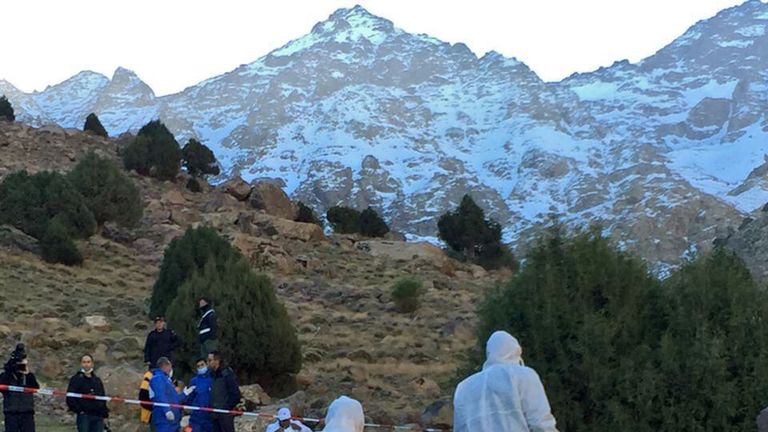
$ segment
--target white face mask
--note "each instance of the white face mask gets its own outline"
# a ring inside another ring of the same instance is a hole
[[[172,368],[171,371],[169,373],[169,377],[172,378],[173,376],[173,374],[174,372]]]
[[[208,367],[201,367],[197,369],[197,371],[199,375],[203,375],[208,372]]]
[[[87,369],[83,368],[81,368],[81,371],[86,374],[90,374],[92,373],[94,369],[92,368]]]

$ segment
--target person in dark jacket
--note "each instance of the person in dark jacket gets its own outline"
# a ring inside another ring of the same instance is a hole
[[[216,350],[208,354],[208,366],[213,370],[213,381],[211,393],[211,406],[216,409],[233,410],[237,407],[241,399],[241,395],[236,376],[233,370],[229,367],[225,366],[220,353]],[[234,416],[227,414],[220,414],[212,413],[213,425],[213,432],[234,432]]]
[[[156,366],[158,361],[161,357],[165,357],[172,361],[172,353],[177,347],[179,343],[178,337],[174,331],[166,328],[165,318],[161,316],[157,316],[154,321],[155,329],[149,333],[146,339],[144,350],[144,362],[152,367]]]
[[[185,400],[185,404],[199,407],[210,407],[210,400],[213,381],[210,370],[207,366],[206,359],[201,358],[196,361],[197,374],[191,379],[189,388],[184,390],[186,394],[188,390],[192,390],[187,396]],[[193,432],[212,432],[213,427],[210,413],[203,411],[192,411],[189,422]]]
[[[5,432],[35,432],[34,411],[34,401],[32,393],[22,393],[2,390]],[[23,344],[18,344],[0,375],[0,384],[38,389],[40,388],[34,373],[30,371],[26,354]]]
[[[69,410],[76,414],[76,422],[78,432],[104,432],[104,421],[108,416],[108,409],[105,401],[83,399],[71,397],[67,397],[66,402]],[[105,396],[105,390],[102,381],[94,372],[94,359],[90,354],[86,354],[81,357],[81,367],[80,371],[71,377],[67,390],[68,393],[76,393],[101,396]]]
[[[199,299],[198,303],[201,315],[198,325],[198,335],[200,347],[200,353],[201,357],[207,358],[209,353],[218,349],[218,328],[216,315],[209,298],[205,297]]]
[[[150,394],[152,402],[167,404],[181,404],[182,398],[172,381],[172,363],[167,357],[161,357],[158,361],[157,368],[152,371],[153,375],[150,381]],[[151,420],[158,432],[178,432],[182,413],[180,408],[154,405],[152,412]]]

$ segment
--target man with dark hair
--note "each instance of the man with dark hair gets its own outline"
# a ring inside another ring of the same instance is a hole
[[[200,355],[206,359],[209,353],[218,349],[218,328],[216,315],[209,298],[205,297],[201,297],[198,301],[198,305],[201,313],[201,318],[198,324],[198,329],[200,348]]]
[[[186,395],[185,404],[200,407],[210,407],[211,401],[211,392],[213,380],[205,358],[199,358],[196,362],[196,375],[191,379],[189,387],[184,390]],[[213,427],[210,413],[203,411],[192,411],[189,422],[192,432],[212,432]]]
[[[66,402],[69,410],[76,414],[76,422],[78,432],[104,432],[104,419],[108,417],[108,410],[105,401],[93,400],[71,397],[67,397]],[[77,393],[88,395],[104,396],[105,392],[103,384],[99,377],[94,374],[94,358],[89,354],[85,354],[80,358],[81,369],[75,375],[71,377],[67,390],[68,393]]]
[[[5,432],[35,432],[34,411],[34,399],[32,393],[22,393],[3,390],[3,405]],[[0,375],[0,384],[38,389],[40,388],[35,376],[29,369],[27,355],[23,344],[18,344],[5,365],[3,371]]]
[[[150,366],[155,367],[159,358],[165,357],[172,361],[172,353],[177,347],[179,342],[178,337],[174,331],[166,328],[165,318],[162,316],[157,316],[154,320],[155,327],[147,336],[144,349],[144,362]]]
[[[208,366],[213,370],[213,381],[211,393],[211,406],[216,409],[229,410],[234,410],[240,402],[241,396],[236,376],[233,370],[229,367],[224,365],[221,354],[217,351],[212,351],[208,356]],[[234,417],[229,414],[219,414],[215,413],[212,415],[213,423],[213,432],[234,432]]]
[[[161,357],[157,362],[157,368],[153,370],[153,376],[150,382],[150,397],[153,402],[163,404],[173,404],[180,405],[182,401],[182,397],[178,392],[172,381],[173,370],[171,361],[166,357]],[[152,422],[155,426],[158,432],[178,432],[182,413],[180,408],[155,405],[152,410]]]

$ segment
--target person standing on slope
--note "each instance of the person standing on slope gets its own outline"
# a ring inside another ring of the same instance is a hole
[[[522,348],[516,339],[507,332],[497,331],[491,335],[486,346],[487,359],[481,371],[467,378],[458,385],[454,397],[454,432],[500,431],[511,432],[557,432],[555,419],[551,412],[550,406],[542,383],[537,373],[532,369],[523,365],[522,358]]]
[[[210,299],[206,297],[203,297],[198,300],[199,309],[201,313],[201,318],[198,324],[198,333],[200,348],[200,357],[207,358],[209,353],[218,350],[218,331],[217,318],[212,306]]]
[[[177,347],[179,343],[178,337],[174,331],[166,328],[165,318],[162,316],[157,316],[154,320],[155,328],[147,336],[144,349],[144,362],[149,366],[156,367],[158,359],[165,357],[172,361],[173,358],[172,353]]]
[[[76,423],[78,432],[103,432],[105,429],[105,419],[108,418],[108,410],[106,401],[71,397],[67,397],[66,402],[70,411],[76,414]],[[103,383],[99,377],[94,374],[94,358],[89,354],[85,354],[80,358],[81,365],[81,369],[70,379],[66,393],[77,393],[85,395],[105,396],[105,391]]]
[[[161,357],[157,362],[157,368],[153,370],[153,375],[150,381],[150,395],[152,402],[163,404],[171,404],[180,405],[182,401],[182,397],[178,392],[172,381],[172,363],[167,357]],[[178,432],[180,428],[180,422],[182,414],[181,409],[173,407],[167,406],[154,405],[152,410],[151,421],[155,425],[157,432]]]

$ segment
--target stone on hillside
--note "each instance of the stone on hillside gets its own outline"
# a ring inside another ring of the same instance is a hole
[[[307,394],[303,391],[297,391],[297,392],[284,399],[280,400],[278,405],[282,407],[282,406],[286,406],[290,409],[293,416],[302,417],[306,415],[306,411],[308,406]]]
[[[271,224],[280,235],[287,238],[308,242],[309,241],[316,241],[325,239],[325,236],[321,227],[315,224],[309,223],[296,222],[286,219],[279,218],[271,220]]]
[[[418,258],[423,259],[439,268],[443,266],[445,262],[450,260],[443,252],[443,251],[435,246],[425,242],[413,243],[383,240],[367,240],[355,242],[355,248],[365,252],[373,256],[384,256],[396,260],[411,261]]]
[[[137,236],[134,230],[123,227],[112,221],[104,223],[101,232],[102,237],[118,243],[129,244],[136,240]]]
[[[280,273],[285,274],[293,273],[297,268],[298,264],[280,245],[269,240],[239,233],[234,236],[231,242],[233,246],[240,250],[256,269],[261,271],[272,270],[276,270]]]
[[[94,329],[98,331],[105,332],[111,331],[111,325],[105,317],[101,315],[92,315],[90,316],[85,316],[84,318],[85,324]]]
[[[251,193],[251,185],[244,181],[240,176],[236,176],[222,184],[216,188],[233,197],[238,201],[246,201]]]
[[[363,362],[368,363],[373,363],[373,358],[371,354],[367,351],[363,349],[357,349],[347,354],[347,358],[353,361]]]
[[[756,419],[758,432],[768,432],[768,408],[764,408],[759,414]]]
[[[421,414],[420,419],[420,425],[438,428],[445,427],[450,427],[453,423],[453,408],[452,404],[446,401],[438,400],[427,406]]]
[[[434,380],[427,378],[423,377],[419,377],[411,381],[411,387],[415,393],[421,396],[428,397],[436,397],[440,396],[441,390],[438,384]]]
[[[183,205],[187,204],[187,200],[179,190],[172,189],[165,192],[162,196],[160,200],[162,203],[174,205]]]
[[[36,239],[9,225],[2,225],[0,228],[0,249],[12,250],[18,250],[38,254],[40,253],[40,248],[37,240]]]
[[[241,386],[240,388],[242,396],[245,400],[250,402],[255,405],[267,405],[271,403],[271,398],[264,390],[259,384],[250,384],[252,385]]]
[[[259,182],[254,184],[249,198],[249,202],[252,207],[258,210],[262,210],[271,215],[290,220],[294,220],[298,213],[298,206],[292,202],[282,189],[271,183],[263,182]]]
[[[102,380],[107,395],[118,395],[133,398],[137,392],[143,376],[143,372],[128,366],[105,366],[99,367],[104,361],[104,357],[96,356],[96,362],[97,368],[96,373]],[[134,414],[136,409],[133,405],[117,404],[112,404],[110,408],[111,413]]]

